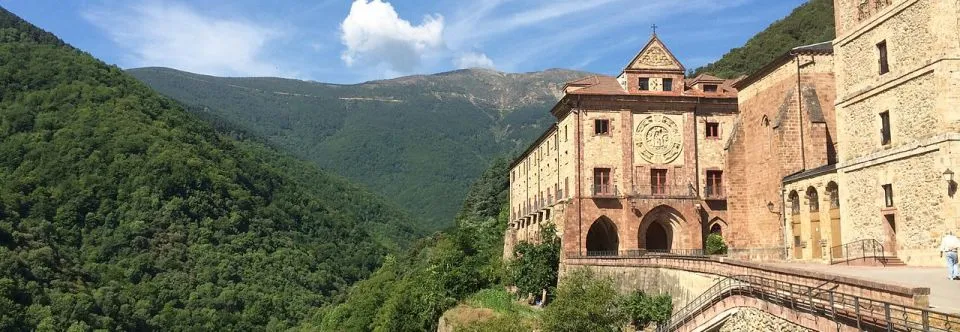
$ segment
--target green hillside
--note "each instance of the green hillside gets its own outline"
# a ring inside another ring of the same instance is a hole
[[[473,69],[423,76],[413,76],[353,85],[339,85],[275,78],[225,78],[193,74],[164,68],[142,68],[127,71],[160,92],[264,138],[273,145],[364,185],[390,199],[422,219],[429,229],[449,227],[470,184],[491,163],[494,156],[523,148],[554,121],[548,111],[560,97],[560,89],[565,82],[588,74],[580,72],[557,70],[523,74],[507,74],[489,70]]]
[[[116,67],[106,65],[0,8],[0,331],[173,330],[276,330],[298,325],[316,309],[337,299],[346,287],[363,278],[380,265],[382,257],[419,235],[401,210],[343,180],[251,141],[238,141],[216,131],[170,99],[164,98]]]
[[[753,73],[777,57],[782,55],[794,47],[828,41],[835,38],[835,28],[833,0],[811,0],[796,9],[788,16],[771,24],[768,28],[748,40],[744,46],[732,49],[718,61],[696,69],[694,74],[708,73],[725,78],[732,78]]]

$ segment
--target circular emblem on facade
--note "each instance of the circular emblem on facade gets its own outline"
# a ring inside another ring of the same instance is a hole
[[[638,153],[642,158],[651,163],[658,164],[665,164],[673,162],[682,152],[682,141],[680,135],[680,128],[673,120],[663,115],[653,115],[643,119],[638,125],[636,131]]]

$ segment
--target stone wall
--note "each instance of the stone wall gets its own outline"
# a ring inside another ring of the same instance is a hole
[[[575,269],[580,268],[588,269],[594,272],[596,276],[611,278],[619,291],[624,294],[637,290],[640,290],[649,295],[669,294],[672,298],[674,308],[678,309],[685,306],[719,281],[720,276],[686,271],[651,267],[596,266],[569,266],[561,263],[561,278]]]
[[[736,312],[729,316],[723,324],[719,328],[719,332],[745,332],[768,331],[793,332],[805,332],[814,330],[795,324],[785,319],[755,308],[739,308]]]
[[[834,81],[832,55],[816,53],[785,57],[771,65],[776,65],[745,86],[738,93],[739,111],[737,127],[727,146],[728,185],[731,189],[728,195],[729,232],[723,232],[732,249],[772,249],[767,251],[776,254],[784,246],[789,230],[784,229],[782,188],[781,183],[785,176],[836,162],[836,133],[834,103],[836,96]],[[765,259],[778,259],[781,257],[758,257]],[[767,205],[772,203],[774,208],[771,212]]]

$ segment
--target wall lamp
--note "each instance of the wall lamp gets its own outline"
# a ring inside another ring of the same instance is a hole
[[[769,201],[766,206],[769,212],[780,215],[781,213],[774,208],[776,207],[775,204],[771,201]]]
[[[943,172],[942,176],[943,180],[949,183],[952,183],[954,178],[954,172],[948,168]]]

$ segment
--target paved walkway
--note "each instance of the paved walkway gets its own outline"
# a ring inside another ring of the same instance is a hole
[[[775,265],[812,270],[818,272],[838,275],[910,287],[930,287],[929,301],[932,310],[954,314],[960,314],[960,280],[946,280],[946,267],[940,268],[916,267],[871,267],[817,264],[789,263],[779,263]]]

